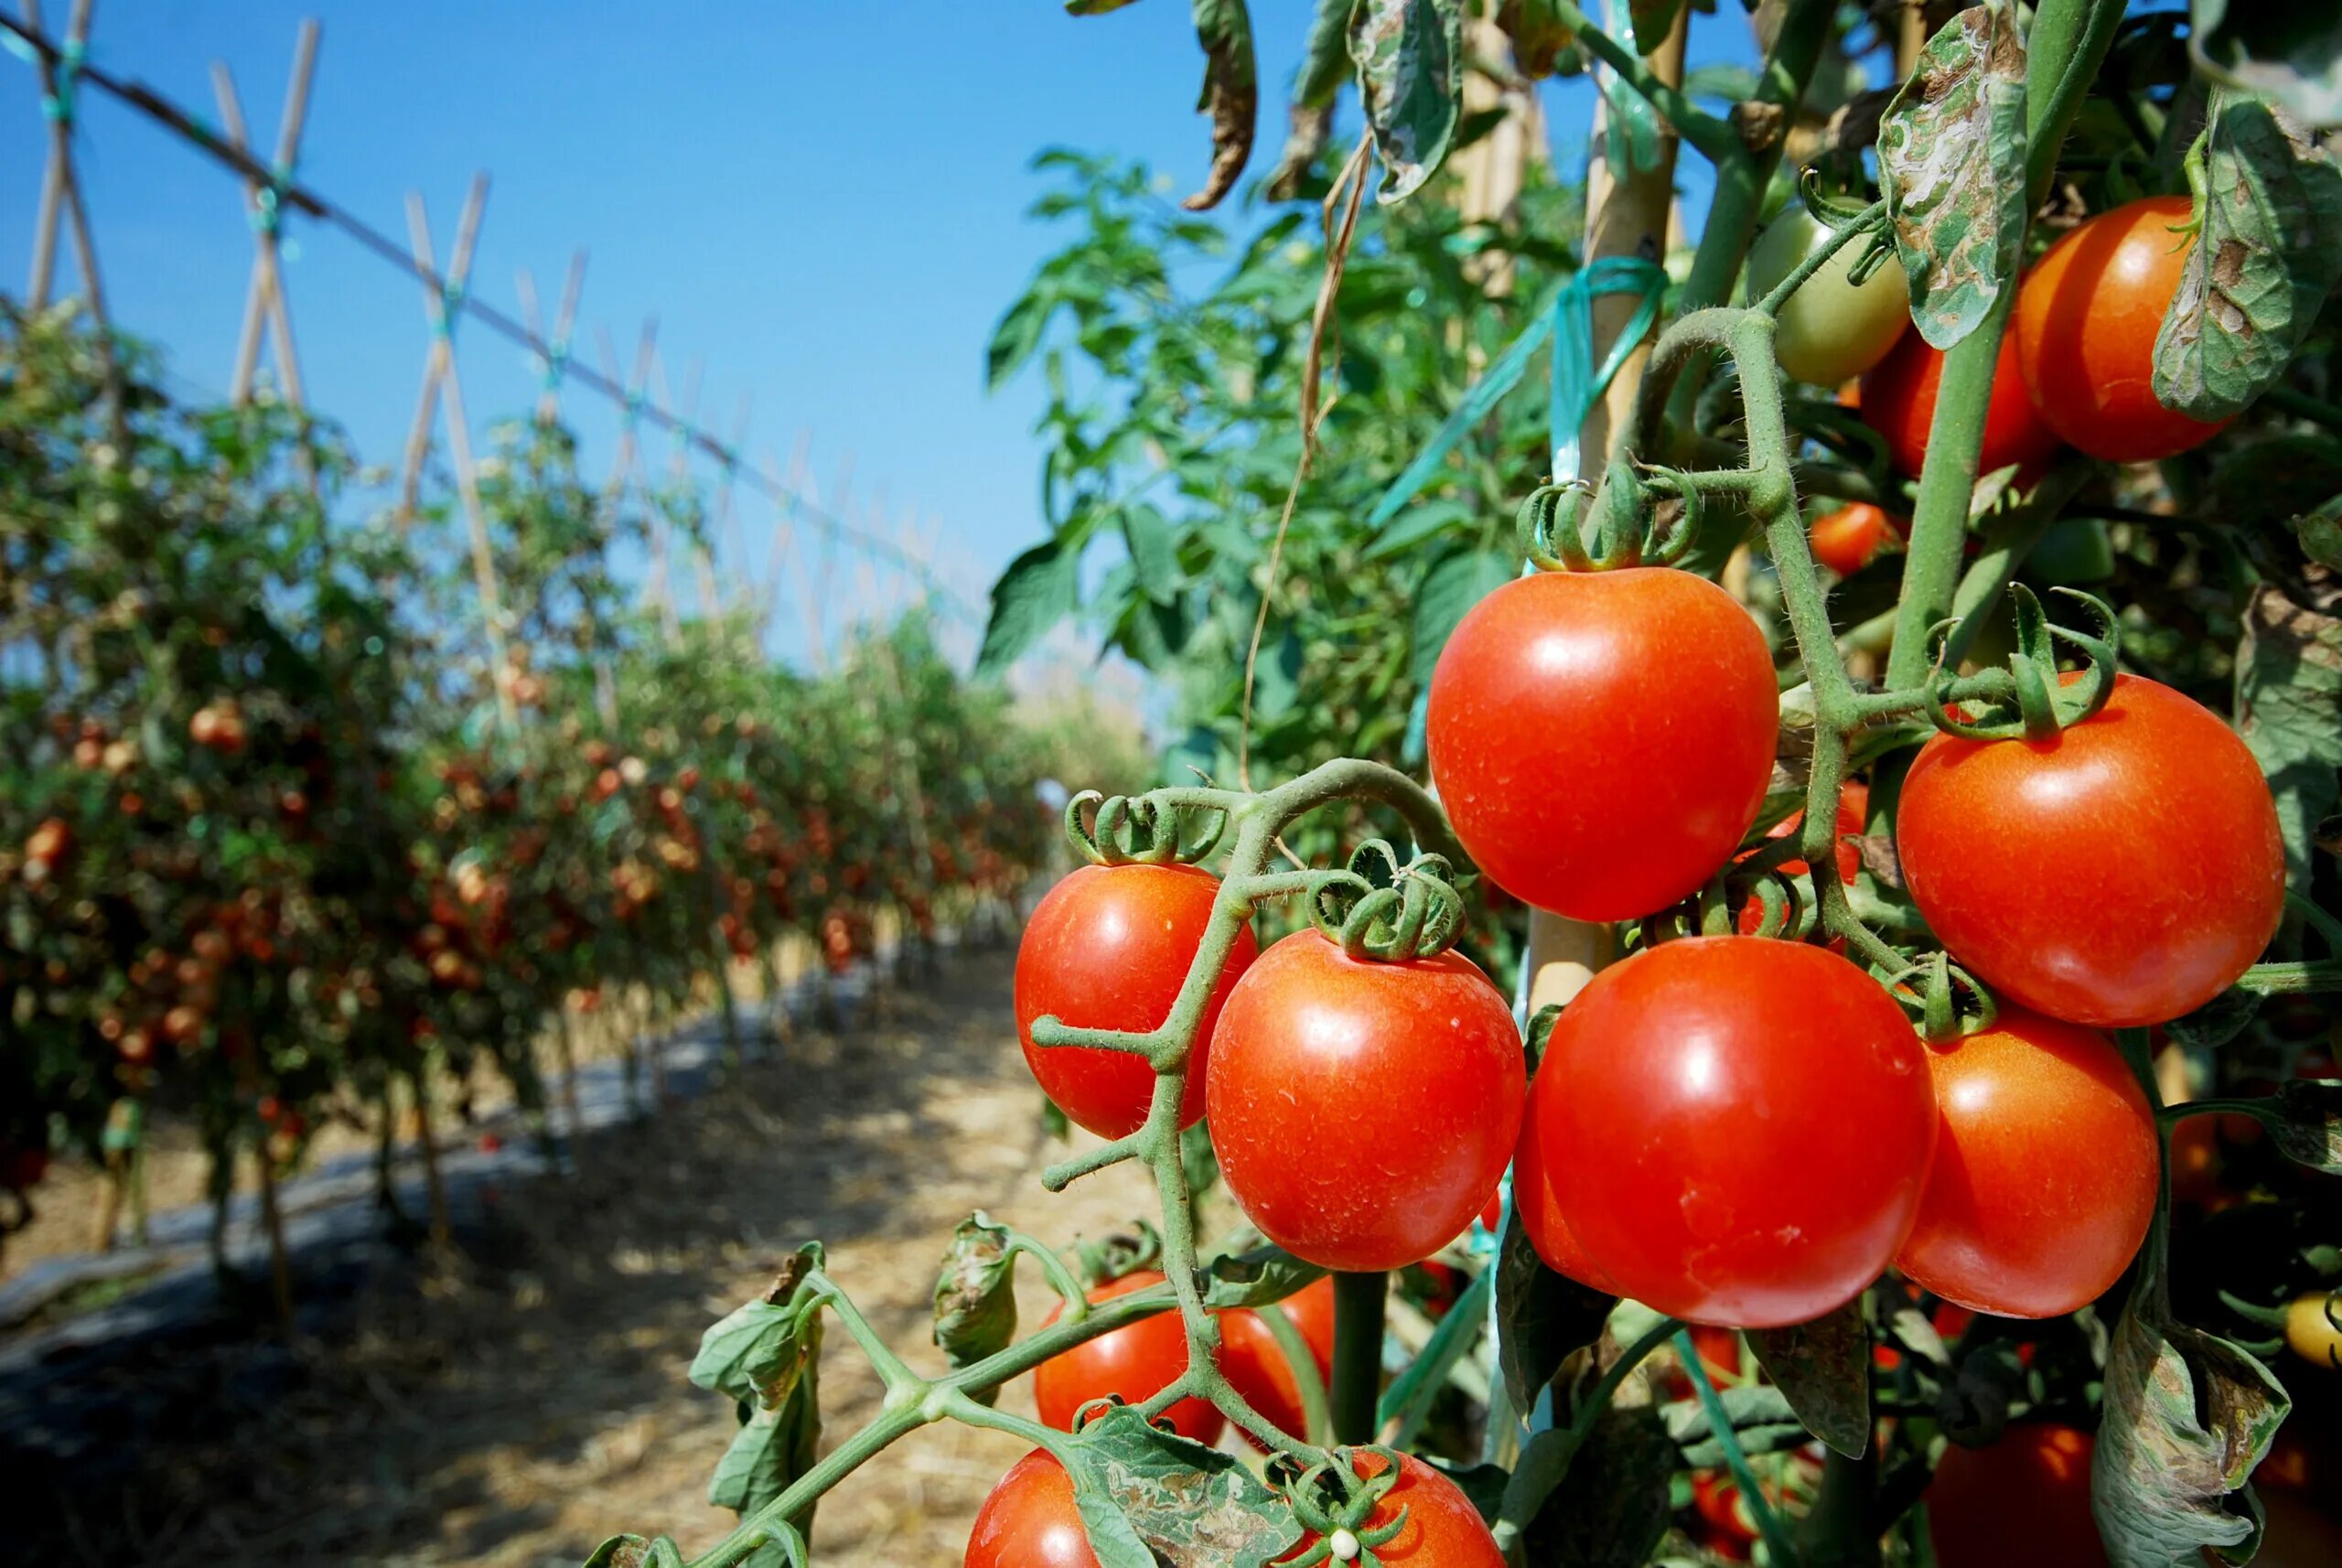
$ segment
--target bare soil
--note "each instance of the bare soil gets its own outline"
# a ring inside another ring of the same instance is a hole
[[[705,1481],[735,1427],[729,1403],[688,1385],[684,1369],[707,1323],[758,1291],[790,1248],[811,1237],[827,1243],[833,1271],[884,1334],[922,1366],[940,1365],[928,1340],[929,1297],[949,1228],[974,1208],[1054,1240],[1111,1233],[1153,1208],[1143,1175],[1122,1166],[1053,1197],[1038,1187],[1038,1171],[1067,1150],[1043,1133],[1039,1100],[1014,1042],[1005,951],[954,958],[919,992],[895,991],[877,1022],[833,1035],[810,1031],[714,1095],[667,1107],[647,1123],[593,1136],[577,1152],[578,1175],[513,1183],[454,1258],[404,1258],[356,1281],[303,1283],[334,1297],[295,1345],[273,1343],[260,1305],[189,1335],[123,1347],[59,1380],[57,1410],[73,1407],[86,1446],[0,1439],[0,1466],[18,1500],[12,1530],[31,1562],[575,1565],[613,1532],[672,1533],[689,1554],[721,1537],[732,1516],[705,1503]],[[974,1508],[1020,1451],[1006,1436],[948,1426],[918,1433],[837,1487],[821,1505],[814,1539],[821,1562],[835,1565],[957,1564]],[[830,1335],[821,1377],[832,1442],[874,1413],[879,1388],[843,1335]],[[1029,1324],[1047,1307],[1047,1291],[1026,1279],[1022,1302]],[[1005,1407],[1031,1411],[1028,1379],[1004,1392]]]

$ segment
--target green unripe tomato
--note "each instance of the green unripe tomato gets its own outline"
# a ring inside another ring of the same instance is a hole
[[[1796,381],[1834,388],[1864,373],[1881,360],[1911,325],[1907,280],[1899,261],[1890,257],[1858,286],[1848,275],[1869,244],[1859,238],[1845,244],[1791,295],[1778,313],[1776,349],[1781,370]],[[1749,297],[1753,302],[1773,290],[1829,237],[1828,231],[1800,204],[1787,209],[1756,241],[1747,262]]]

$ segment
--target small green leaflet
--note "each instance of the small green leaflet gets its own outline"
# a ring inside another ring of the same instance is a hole
[[[1433,559],[1415,597],[1413,629],[1413,671],[1418,685],[1427,684],[1445,644],[1465,615],[1485,596],[1517,575],[1519,562],[1515,556],[1466,545],[1452,548]]]
[[[2284,1390],[2258,1360],[2229,1342],[2168,1319],[2159,1266],[2143,1273],[2112,1339],[2105,1371],[2103,1417],[2093,1462],[2092,1505],[2112,1568],[2200,1568],[2207,1548],[2232,1563],[2248,1560],[2259,1544],[2261,1516],[2246,1485],[2290,1407]]]
[[[977,1212],[957,1226],[933,1293],[933,1338],[956,1370],[1004,1348],[1014,1337],[1017,1318],[1014,1288],[1015,1255],[1009,1249],[1010,1232]],[[976,1396],[989,1403],[996,1390]]]
[[[2278,381],[2342,271],[2342,171],[2294,119],[2262,99],[2229,90],[2215,92],[2203,150],[2204,184],[2197,212],[2201,224],[2155,343],[2154,388],[2159,401],[2175,411],[2207,421],[2232,417]]]
[[[584,1568],[683,1568],[683,1560],[674,1541],[665,1536],[648,1539],[633,1535],[618,1535],[604,1541],[584,1564]]]
[[[1249,159],[1255,134],[1258,105],[1258,80],[1252,26],[1245,0],[1191,0],[1194,23],[1206,55],[1207,70],[1198,109],[1210,116],[1213,128],[1213,159],[1205,188],[1182,202],[1187,210],[1205,210],[1217,205],[1233,187]]]
[[[1388,205],[1406,199],[1437,170],[1454,137],[1460,115],[1463,52],[1460,0],[1359,0],[1350,21],[1349,51],[1357,69],[1367,121],[1387,174],[1377,201]]]
[[[1021,553],[1008,566],[992,589],[992,608],[976,666],[978,676],[999,675],[1057,623],[1078,608],[1080,548],[1053,538]]]
[[[1828,1445],[1851,1457],[1861,1457],[1871,1436],[1870,1388],[1871,1348],[1860,1296],[1839,1309],[1812,1322],[1778,1329],[1748,1331],[1747,1337],[1760,1363],[1807,1428]]]
[[[1654,52],[1667,40],[1684,5],[1684,0],[1630,0],[1629,12],[1637,52],[1647,56]]]
[[[2288,1081],[2277,1092],[2281,1114],[2268,1124],[2276,1145],[2292,1159],[2328,1174],[2342,1173],[2342,1079],[2296,1080]]]
[[[1269,1305],[1284,1300],[1324,1275],[1326,1271],[1317,1265],[1306,1263],[1276,1247],[1263,1246],[1241,1254],[1215,1257],[1206,1265],[1205,1305],[1214,1310]]]
[[[2191,0],[2188,51],[2198,71],[2214,81],[2273,96],[2319,130],[2342,124],[2342,13],[2325,4],[2283,5],[2272,0]]]
[[[1597,1339],[1618,1299],[1581,1284],[1548,1268],[1537,1255],[1517,1208],[1507,1215],[1494,1263],[1499,1365],[1515,1411],[1534,1410],[1538,1397],[1571,1353]]]
[[[706,1330],[687,1375],[694,1385],[725,1394],[744,1403],[773,1407],[785,1401],[818,1350],[821,1300],[808,1286],[808,1277],[823,1263],[821,1243],[811,1242],[800,1249],[785,1265],[766,1294],[729,1314]]]
[[[1058,1451],[1074,1481],[1076,1500],[1101,1568],[1264,1568],[1299,1541],[1301,1530],[1286,1506],[1233,1456],[1153,1427],[1127,1406],[1102,1410]]]
[[[2009,0],[1990,0],[1959,13],[1927,43],[1914,73],[1896,96],[1881,122],[1877,148],[1896,251],[1910,282],[1915,324],[1928,345],[1949,350],[1978,325],[2017,272],[2027,219],[2025,51]]]

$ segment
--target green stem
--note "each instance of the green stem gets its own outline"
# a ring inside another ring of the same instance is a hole
[[[1377,1404],[1380,1395],[1388,1283],[1387,1273],[1379,1271],[1368,1273],[1340,1273],[1334,1275],[1335,1308],[1331,1416],[1335,1443],[1348,1446],[1374,1441]]]
[[[2315,993],[2342,990],[2342,961],[2260,963],[2246,970],[2235,983],[2237,986],[2264,995]]]

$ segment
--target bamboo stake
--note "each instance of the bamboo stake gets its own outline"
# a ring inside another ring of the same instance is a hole
[[[752,405],[751,396],[744,392],[738,400],[732,432],[721,467],[714,512],[709,530],[709,548],[723,547],[738,564],[740,581],[736,597],[744,607],[750,601],[754,587],[744,534],[735,506],[740,452],[746,438]],[[713,587],[713,562],[704,561],[703,569],[709,574],[711,597]],[[712,601],[707,611],[712,616],[718,613]]]
[[[544,332],[532,274],[525,268],[518,272],[516,284],[529,336],[545,343],[545,352],[538,358],[544,380],[533,416],[539,424],[550,426],[558,421],[561,383],[568,355],[584,279],[587,253],[582,248],[574,252],[550,336]]]
[[[437,394],[444,392],[449,448],[460,500],[466,516],[471,558],[490,658],[490,682],[506,731],[518,729],[518,710],[511,690],[499,584],[484,509],[479,497],[460,378],[453,352],[453,301],[459,297],[468,275],[488,187],[487,175],[476,174],[462,215],[444,287],[424,286],[426,314],[433,331],[416,428],[410,435],[403,517],[410,517],[418,494],[422,464],[428,448],[431,419]],[[417,268],[427,276],[435,265],[435,251],[421,193],[410,193],[408,206],[411,240]]]
[[[639,413],[646,396],[656,349],[656,317],[646,318],[639,338],[633,373],[623,382],[625,390],[622,418],[611,475],[605,487],[606,497],[614,500],[620,497],[634,470],[639,449]],[[607,328],[597,328],[597,339],[606,379],[614,384],[620,383],[618,364]]]
[[[27,303],[35,312],[47,306],[52,283],[57,234],[60,213],[71,225],[76,253],[91,314],[103,335],[106,320],[101,283],[82,197],[70,153],[71,112],[59,94],[57,70],[47,55],[36,55],[36,65],[45,105],[65,105],[49,113],[49,147],[35,229],[35,246]],[[76,0],[69,18],[65,48],[77,55],[85,49],[95,0]],[[27,26],[38,32],[42,27],[38,0],[24,0],[23,12]]]
[[[418,1069],[408,1077],[408,1084],[417,1131],[417,1140],[424,1172],[428,1210],[428,1232],[431,1242],[437,1248],[448,1247],[452,1235],[451,1211],[440,1167],[430,1100],[424,1069]]]
[[[269,331],[287,403],[299,409],[305,401],[282,272],[277,191],[248,175],[242,182],[246,209],[252,226],[255,254],[231,386],[231,402],[240,407],[248,401],[260,354],[263,323]],[[305,19],[300,27],[272,169],[281,178],[289,178],[297,160],[299,144],[304,129],[320,28],[315,19]],[[248,152],[248,139],[241,102],[226,63],[215,61],[212,68],[213,87],[229,144],[237,153]]]
[[[1607,99],[1597,99],[1591,144],[1584,256],[1586,263],[1609,256],[1638,256],[1662,263],[1666,252],[1678,138],[1664,130],[1654,168],[1636,172],[1616,157],[1608,132]],[[1614,933],[1606,924],[1572,921],[1542,911],[1531,911],[1526,962],[1530,976],[1529,1011],[1570,1001],[1615,955]],[[1648,343],[1626,359],[1600,401],[1590,409],[1580,429],[1581,477],[1599,478],[1615,433],[1624,427],[1648,360]],[[1606,295],[1592,301],[1592,362],[1601,362],[1634,312],[1631,295]],[[1688,7],[1678,14],[1674,30],[1648,62],[1660,80],[1680,84],[1683,72]]]
[[[263,1136],[254,1145],[260,1206],[268,1246],[272,1299],[280,1328],[290,1337],[294,1326],[293,1301],[288,1252],[273,1155]]]

